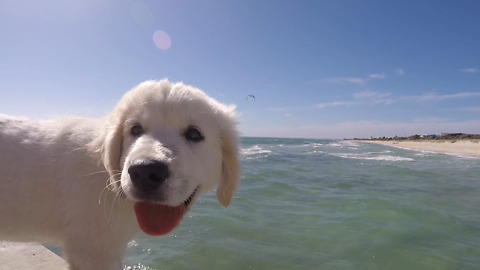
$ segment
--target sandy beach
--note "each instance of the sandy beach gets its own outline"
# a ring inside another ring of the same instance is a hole
[[[430,151],[440,153],[451,154],[455,154],[476,157],[480,157],[480,142],[477,140],[428,140],[411,141],[413,140],[397,141],[366,140],[362,142],[380,144],[384,145],[401,148],[408,149],[424,151]]]

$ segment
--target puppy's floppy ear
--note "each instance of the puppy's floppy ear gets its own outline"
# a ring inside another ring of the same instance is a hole
[[[107,117],[105,126],[100,138],[97,138],[97,145],[99,149],[103,163],[110,176],[109,187],[114,189],[119,187],[119,177],[121,170],[120,162],[122,151],[123,131],[122,122],[111,115]]]
[[[232,132],[230,133],[224,132],[222,139],[222,178],[219,183],[217,189],[216,195],[218,200],[223,206],[227,207],[230,203],[235,192],[239,184],[240,180],[240,176],[241,168],[239,159],[238,154],[238,136]]]
[[[119,182],[116,181],[121,170],[120,164],[120,160],[122,152],[123,131],[122,126],[119,122],[117,124],[110,128],[109,132],[106,134],[104,146],[103,157],[105,166],[110,175],[110,181],[114,184]]]

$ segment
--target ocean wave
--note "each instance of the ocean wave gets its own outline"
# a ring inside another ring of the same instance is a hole
[[[342,158],[351,159],[367,160],[384,161],[405,161],[412,162],[416,161],[414,159],[405,157],[388,155],[372,155],[368,153],[354,154],[356,153],[338,153],[334,154],[329,154],[335,156]]]
[[[480,157],[472,156],[467,154],[459,153],[438,152],[427,150],[413,149],[411,148],[401,147],[397,147],[400,149],[408,150],[418,152],[414,155],[418,156],[422,156],[422,157],[426,156],[445,155],[452,156],[460,158],[469,159],[480,159]]]
[[[378,155],[384,154],[393,153],[393,151],[387,150],[379,152],[366,152],[363,154],[368,155],[375,155],[380,154]]]
[[[309,155],[314,155],[321,154],[325,154],[325,153],[324,151],[314,150],[313,151],[309,151],[304,154]]]
[[[480,157],[473,156],[467,155],[469,154],[455,153],[443,153],[447,155],[456,157],[466,159],[480,159]]]
[[[303,143],[305,144],[301,145],[301,147],[308,147],[317,148],[325,145],[321,143]]]
[[[271,155],[272,151],[259,147],[261,146],[256,145],[246,148],[242,148],[240,152],[243,158],[248,159],[252,159],[265,158]]]
[[[326,145],[329,147],[342,148],[352,149],[354,150],[359,148],[357,147],[361,146],[357,143],[352,141],[335,141],[337,142],[332,142]]]

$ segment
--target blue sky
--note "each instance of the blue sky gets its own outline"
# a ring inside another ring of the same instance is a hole
[[[220,101],[237,105],[240,123],[239,128],[243,136],[338,138],[403,135],[450,132],[480,133],[480,1],[284,1],[280,0],[262,1],[188,1],[62,0],[28,1],[0,0],[0,113],[24,116],[36,119],[48,119],[68,115],[99,117],[111,110],[122,94],[144,80],[166,78],[194,85]],[[247,94],[255,94],[256,101],[245,101]],[[167,38],[154,41],[154,36]]]

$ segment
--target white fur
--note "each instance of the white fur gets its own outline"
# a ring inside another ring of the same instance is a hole
[[[102,119],[71,118],[53,121],[34,121],[0,115],[0,239],[12,241],[26,241],[47,242],[61,245],[71,269],[88,270],[92,269],[115,270],[122,269],[122,259],[127,245],[140,231],[133,209],[133,203],[143,199],[136,195],[127,171],[133,160],[140,158],[152,158],[168,164],[171,175],[160,197],[150,199],[171,206],[182,204],[198,186],[196,194],[204,193],[218,183],[217,196],[221,205],[228,206],[239,182],[240,168],[238,157],[238,141],[235,125],[234,107],[220,104],[195,88],[179,83],[174,84],[164,80],[144,82],[125,95],[111,113]],[[194,143],[185,139],[184,130],[192,125],[201,130],[205,140]],[[142,136],[136,137],[129,134],[133,124],[141,124],[144,129]]]

